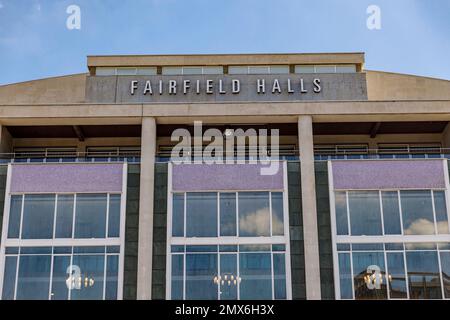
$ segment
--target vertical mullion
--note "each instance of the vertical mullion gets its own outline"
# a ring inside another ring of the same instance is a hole
[[[384,215],[384,214],[382,198],[382,191],[380,190],[378,191],[379,199],[380,210],[381,218],[382,230],[381,235],[385,235]]]
[[[20,217],[19,234],[19,240],[23,239],[22,238],[22,232],[23,222],[24,206],[25,198],[25,194],[22,194],[21,212]]]
[[[440,281],[441,285],[441,289],[442,299],[445,299],[445,294],[443,278],[442,274],[441,259],[440,254],[439,245],[438,245],[436,250],[438,258],[439,274]]]
[[[20,256],[20,245],[19,248],[19,253],[17,256],[16,272],[15,279],[14,299],[15,300],[17,300],[17,294],[18,278],[19,272]],[[24,208],[25,194],[22,194],[21,211],[20,217],[19,232],[19,240],[21,240],[22,236],[22,232],[23,214]]]
[[[104,265],[103,286],[103,300],[105,300],[106,296],[106,290],[107,272],[107,268],[108,254],[106,253],[106,249],[107,247],[105,245],[104,258]]]
[[[273,236],[272,227],[273,227],[272,224],[272,193],[270,190],[269,195],[269,236],[271,237]]]
[[[274,270],[273,256],[274,254],[272,250],[272,248],[270,248],[271,264],[271,274],[272,280],[271,278],[272,288],[272,300],[275,300],[275,296],[274,279],[275,275]]]
[[[410,299],[409,284],[409,279],[407,271],[407,267],[406,252],[404,245],[403,243],[403,252],[404,266],[404,270],[406,286],[407,297],[408,301]]]
[[[236,237],[239,237],[239,205],[239,192],[235,192],[235,198],[236,208],[235,212],[236,210],[235,216],[236,214]]]
[[[399,210],[400,219],[401,227],[401,235],[404,235],[403,215],[403,211],[401,201],[401,194],[400,190],[397,190],[397,198]],[[406,259],[405,262],[406,264]]]
[[[51,257],[50,268],[49,286],[48,300],[52,300],[52,294],[51,296],[52,291],[52,287],[53,283],[52,278],[53,280],[53,272],[54,260],[53,247],[52,249]]]
[[[347,217],[348,231],[348,235],[350,236],[352,235],[351,228],[350,215],[349,202],[348,191],[345,191],[346,201],[346,209]]]
[[[352,247],[351,245],[349,253],[350,257],[350,265],[351,277],[352,291],[352,295],[354,301],[355,299],[354,282],[353,264],[353,254]]]
[[[388,261],[387,257],[388,253],[385,249],[385,246],[383,252],[384,253],[385,269],[385,279],[387,286],[387,299],[390,300],[391,300],[390,293],[390,289],[391,285],[389,281],[389,277],[390,273],[388,265]]]
[[[109,237],[109,220],[110,202],[110,193],[107,193],[107,201],[106,214],[106,218],[105,235],[105,239],[108,239]]]
[[[71,272],[70,276],[72,276],[73,262],[73,248],[72,246],[72,251],[70,257],[70,268]],[[73,289],[69,288],[68,291],[68,299],[70,302],[71,298],[71,293]]]
[[[184,222],[183,231],[183,237],[185,237],[187,236],[187,232],[186,228],[187,224],[187,194],[185,191],[184,195],[183,210],[184,211],[183,216],[183,224]],[[173,224],[173,214],[172,216],[172,226]]]
[[[57,238],[56,237],[56,225],[57,215],[58,199],[58,194],[55,194],[55,201],[54,216],[53,233],[53,239]]]
[[[220,250],[218,250],[217,255],[217,272],[218,270],[217,276],[220,276],[221,274],[221,270],[220,265],[221,257]],[[218,281],[217,292],[218,296],[218,300],[221,300],[221,285],[220,281]]]
[[[20,256],[20,246],[19,249],[19,254],[17,254],[16,270],[15,279],[14,297],[14,300],[17,300],[17,293],[18,277],[19,272]]]
[[[434,235],[435,235],[439,234],[437,226],[436,212],[435,209],[434,192],[434,190],[429,191],[431,192],[432,207],[434,223]]]
[[[183,256],[183,300],[186,300],[186,249],[184,249]]]
[[[236,258],[237,264],[236,269],[237,271],[237,277],[241,278],[240,277],[240,251],[239,246],[238,244],[237,253],[236,251],[237,259]],[[240,281],[237,281],[237,300],[240,300]]]
[[[220,196],[220,192],[217,192],[217,206],[216,204],[217,211],[216,215],[217,219],[217,237],[221,238],[221,219],[220,202],[221,198]]]
[[[72,239],[75,239],[75,227],[76,215],[77,199],[77,195],[75,192],[73,199],[73,206],[72,229]]]

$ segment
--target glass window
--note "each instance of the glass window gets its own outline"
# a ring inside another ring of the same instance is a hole
[[[277,299],[285,299],[287,298],[286,293],[286,281],[285,258],[285,254],[273,254],[274,282],[274,298]]]
[[[236,193],[220,193],[220,236],[236,236],[237,231],[236,220]]]
[[[341,299],[352,299],[353,297],[352,277],[351,266],[350,253],[339,253],[338,257],[339,261],[338,260],[339,266],[339,275],[340,291]]]
[[[272,198],[272,235],[275,236],[280,236],[284,235],[284,222],[283,224],[284,219],[283,214],[284,214],[283,205],[283,193],[279,192],[271,192]]]
[[[56,226],[55,231],[55,238],[72,238],[73,215],[74,207],[74,195],[58,195],[57,204]]]
[[[24,203],[23,216],[22,239],[52,239],[53,237],[54,214],[55,208],[55,195],[25,195]]]
[[[237,289],[239,284],[237,268],[237,254],[220,254],[220,275],[221,279],[219,284],[220,286],[220,292],[219,290],[221,300],[236,300],[238,296]]]
[[[184,194],[174,194],[173,197],[173,205],[172,209],[173,213],[172,218],[172,236],[177,237],[183,237],[184,235]]]
[[[108,229],[108,237],[112,238],[116,237],[116,238],[120,236],[120,212],[121,196],[117,194],[112,194],[110,195],[109,204]]]
[[[336,72],[339,73],[356,73],[356,66],[354,65],[337,65],[336,68]]]
[[[436,251],[407,251],[406,256],[409,287],[410,299],[438,299],[442,298],[440,277],[439,272],[438,257]]]
[[[269,192],[244,192],[238,194],[239,218],[239,236],[244,237],[270,236],[270,220],[269,197]]]
[[[19,269],[17,283],[17,290],[16,299],[21,300],[44,300],[48,299],[50,280],[50,275],[51,255],[25,255],[20,257]]]
[[[270,66],[269,74],[289,74],[289,66],[285,65],[286,66]]]
[[[354,287],[355,299],[387,299],[386,282],[384,278],[386,273],[384,262],[384,252],[354,252],[352,257],[353,261]]]
[[[395,252],[393,253],[387,253],[387,264],[388,274],[387,278],[389,285],[389,294],[392,299],[407,299],[407,285],[405,271],[404,259],[403,252]]]
[[[137,75],[156,75],[157,73],[157,68],[153,67],[149,67],[147,68],[137,68]]]
[[[401,234],[401,226],[399,206],[398,195],[397,191],[387,191],[385,192],[381,192],[382,197],[382,201],[384,224],[385,234],[393,235],[396,234]]]
[[[248,74],[248,67],[246,66],[230,66],[228,70],[228,73],[231,74]]]
[[[172,261],[171,284],[171,296],[172,300],[182,300],[183,298],[183,283],[184,261],[184,255],[176,254],[178,255],[172,255]]]
[[[5,261],[4,277],[2,295],[2,300],[14,300],[15,292],[15,284],[17,265],[17,257],[15,256],[6,256]]]
[[[213,66],[209,67],[203,67],[203,74],[208,75],[223,74],[223,66]]]
[[[300,74],[306,74],[315,73],[314,66],[312,65],[296,65],[295,68],[295,73]]]
[[[376,191],[361,191],[353,192],[348,192],[349,209],[351,229],[351,235],[381,235],[382,233],[381,213],[380,208],[379,193]]]
[[[434,200],[434,204],[436,216],[437,230],[438,234],[448,234],[449,232],[449,223],[447,213],[446,203],[445,196],[445,192],[443,191],[433,191]]]
[[[101,67],[97,67],[96,70],[96,75],[99,76],[112,76],[116,75],[116,68]]]
[[[203,67],[183,67],[182,70],[183,74],[186,75],[201,75],[203,73],[202,68]]]
[[[348,235],[348,222],[347,207],[346,192],[336,192],[335,195],[335,207],[337,235]]]
[[[218,299],[218,291],[217,287],[214,283],[214,275],[217,275],[217,254],[186,254],[186,299],[197,300],[214,300]]]
[[[450,252],[441,252],[440,255],[441,266],[442,272],[442,276],[444,288],[444,295],[446,299],[450,298]]]
[[[336,73],[336,66],[332,65],[325,65],[321,66],[315,66],[315,73]]]
[[[103,287],[104,279],[105,259],[105,255],[73,255],[73,265],[79,267],[81,273],[74,279],[75,283],[76,289],[71,291],[71,300],[103,300]]]
[[[405,191],[400,191],[403,220],[404,232],[405,235],[428,235],[435,234],[435,229],[431,195],[431,191],[409,190]]]
[[[69,290],[66,281],[68,277],[67,269],[70,265],[71,256],[54,256],[53,261],[52,287],[51,290],[51,300],[68,300],[69,296]]]
[[[240,298],[244,300],[267,300],[272,299],[272,286],[271,263],[271,257],[269,253],[240,253],[240,276],[242,279],[240,287]]]
[[[137,71],[137,69],[135,68],[117,68],[117,75],[121,75],[126,76],[136,75]]]
[[[105,291],[105,300],[116,300],[118,293],[118,279],[119,269],[118,271],[119,263],[119,255],[108,255],[107,258],[106,276],[105,282],[106,280]]]
[[[269,74],[270,72],[270,68],[267,66],[249,66],[248,69],[248,74]]]
[[[105,238],[106,232],[106,220],[107,198],[106,194],[79,194],[77,197],[75,224],[75,238]]]
[[[19,238],[20,234],[20,224],[21,216],[22,204],[22,200],[23,196],[21,195],[12,195],[11,197],[10,208],[9,220],[8,233],[8,238],[12,239],[16,239]]]
[[[162,75],[182,75],[183,69],[182,71],[182,67],[163,67],[162,70]]]
[[[215,237],[218,235],[217,224],[217,193],[187,193],[186,200],[186,237]]]

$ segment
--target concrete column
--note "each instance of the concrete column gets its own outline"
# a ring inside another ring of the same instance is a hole
[[[312,120],[312,116],[300,116],[298,119],[298,129],[300,157],[301,179],[302,205],[305,260],[306,290],[306,296],[308,300],[317,300],[321,299],[320,275],[318,230],[317,218],[315,184],[314,153],[313,141]]]
[[[9,156],[6,154],[12,153],[13,146],[12,137],[8,130],[5,126],[1,125],[0,126],[0,153],[5,154],[4,156]]]
[[[150,116],[142,119],[141,150],[140,183],[139,218],[139,232],[138,255],[137,293],[137,300],[150,300],[152,296],[152,265],[153,243],[153,221],[154,199],[154,173],[155,163],[156,141],[156,120]]]

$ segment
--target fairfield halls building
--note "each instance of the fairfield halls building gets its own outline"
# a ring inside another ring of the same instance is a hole
[[[364,53],[329,53],[319,54],[169,55],[119,56],[88,56],[86,73],[0,86],[0,198],[1,206],[0,293],[2,299],[108,299],[223,299],[450,299],[450,192],[448,159],[450,154],[450,81],[422,77],[364,70]]]

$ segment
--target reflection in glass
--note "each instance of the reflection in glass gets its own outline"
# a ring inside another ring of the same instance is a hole
[[[397,234],[401,234],[401,226],[399,206],[398,195],[398,191],[387,191],[385,192],[381,192],[382,198],[384,228],[385,234],[390,235]]]
[[[446,206],[445,193],[444,191],[433,191],[435,210],[436,216],[437,230],[438,234],[448,234],[449,232],[449,225]]]
[[[54,214],[55,200],[55,195],[25,195],[22,223],[23,223],[22,230],[22,239],[52,239],[53,237]]]
[[[119,259],[118,255],[108,255],[107,258],[106,279],[105,294],[105,300],[116,300],[117,298],[118,284],[118,265]]]
[[[438,299],[442,298],[437,251],[407,251],[406,256],[410,298],[413,299]]]
[[[22,196],[20,195],[12,195],[11,197],[10,210],[9,219],[8,234],[8,238],[12,238],[16,239],[19,238],[20,232],[21,209],[22,207]]]
[[[440,255],[441,266],[443,283],[444,287],[444,294],[446,299],[450,298],[450,252],[441,252]]]
[[[274,277],[274,298],[277,299],[286,299],[286,277],[285,258],[285,254],[273,254],[273,265],[274,271],[273,269]]]
[[[58,195],[57,204],[56,228],[55,231],[55,238],[72,238],[73,214],[74,199],[74,195]]]
[[[16,269],[17,263],[17,257],[15,256],[6,256],[5,261],[4,277],[3,281],[2,300],[14,300],[15,290]]]
[[[236,193],[220,193],[220,236],[236,236]]]
[[[21,256],[19,260],[19,270],[17,282],[17,289],[16,300],[47,300],[48,298],[50,281],[51,255],[37,255],[35,256]]]
[[[340,253],[338,257],[339,261],[339,265],[340,289],[341,299],[352,299],[353,297],[352,281],[351,266],[350,253]]]
[[[352,256],[353,262],[354,285],[355,299],[387,299],[386,282],[385,273],[386,275],[384,260],[384,256],[383,252],[354,252]]]
[[[118,194],[111,194],[110,196],[108,224],[108,237],[112,238],[116,236],[116,238],[120,236],[120,202],[121,196]]]
[[[348,192],[349,209],[351,228],[351,235],[382,235],[382,228],[379,195],[378,191],[361,191],[353,192]]]
[[[172,268],[171,285],[171,299],[174,300],[182,300],[183,298],[183,277],[184,265],[183,258],[184,260],[184,255],[177,254],[179,255],[172,255],[171,268]]]
[[[104,255],[74,255],[72,265],[80,267],[82,279],[94,280],[93,284],[89,282],[82,281],[81,289],[77,290],[71,290],[71,300],[103,300],[104,269],[105,257]]]
[[[218,235],[217,224],[217,193],[187,193],[186,216],[186,237],[215,237]]]
[[[218,273],[217,266],[217,254],[186,254],[186,299],[195,300],[218,300],[218,289],[213,280]]]
[[[269,198],[269,192],[246,192],[238,194],[239,198],[238,202],[239,210],[239,236],[244,237],[266,236],[270,236],[270,221]]]
[[[240,276],[242,280],[240,288],[240,298],[243,300],[268,300],[272,299],[271,261],[271,257],[270,253],[242,253],[240,256]]]
[[[107,199],[106,194],[78,194],[77,197],[75,224],[75,238],[105,238],[106,232],[106,221]]]
[[[404,234],[407,235],[428,235],[435,234],[435,229],[431,196],[431,191],[409,190],[405,191],[400,191],[403,220]]]
[[[335,195],[335,201],[336,221],[337,235],[348,235],[348,219],[347,212],[346,193],[344,192],[336,192]]]
[[[224,282],[222,285],[220,282],[220,300],[237,300],[237,289],[239,284],[237,278],[238,274],[237,269],[237,254],[220,254],[220,275]]]
[[[390,298],[395,299],[407,299],[407,287],[405,271],[403,252],[396,252],[394,253],[387,253],[387,260],[388,274],[389,288]]]
[[[283,213],[283,194],[280,192],[272,192],[272,200],[271,198],[272,204],[272,236],[280,236],[284,235]]]
[[[182,194],[174,194],[173,197],[173,203],[172,212],[173,210],[172,219],[172,236],[177,237],[183,237],[184,235],[184,195]]]
[[[69,297],[69,291],[67,286],[66,281],[68,277],[67,269],[70,265],[71,256],[54,256],[53,265],[52,283],[51,294],[51,300],[67,300]]]

